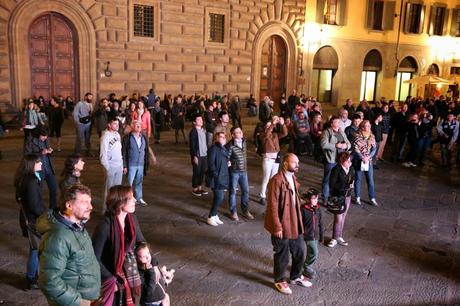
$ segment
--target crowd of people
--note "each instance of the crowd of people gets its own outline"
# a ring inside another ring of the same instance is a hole
[[[370,205],[378,206],[375,189],[374,172],[385,157],[406,167],[423,167],[427,150],[435,143],[440,143],[441,167],[450,167],[453,154],[460,144],[458,116],[460,108],[457,100],[408,98],[397,111],[393,101],[379,100],[372,109],[364,99],[356,108],[349,98],[339,111],[326,119],[319,104],[314,97],[298,96],[294,90],[288,98],[284,95],[277,105],[268,95],[258,104],[252,96],[247,101],[248,116],[258,116],[259,121],[253,131],[244,130],[242,122],[243,103],[238,96],[165,96],[163,100],[151,90],[146,96],[117,97],[114,93],[94,104],[92,93],[86,93],[83,100],[74,103],[71,98],[28,99],[23,112],[24,156],[15,176],[16,196],[21,208],[21,227],[30,247],[26,278],[30,288],[41,288],[51,304],[83,304],[97,301],[105,305],[131,305],[139,301],[144,305],[169,305],[169,298],[164,288],[172,279],[174,272],[158,266],[158,261],[151,256],[151,248],[146,242],[134,213],[136,206],[148,206],[143,197],[143,177],[156,159],[151,146],[160,144],[162,132],[173,129],[176,145],[181,140],[189,146],[192,169],[191,195],[201,197],[208,195],[206,187],[212,189],[213,197],[206,223],[213,227],[224,224],[218,213],[228,191],[229,216],[232,221],[239,221],[237,191],[241,191],[240,216],[253,221],[249,200],[248,155],[251,141],[261,159],[262,177],[260,184],[259,203],[266,206],[265,227],[270,234],[274,252],[274,270],[275,288],[282,293],[291,294],[289,283],[309,288],[316,276],[314,264],[318,257],[318,242],[324,242],[320,203],[334,214],[332,237],[327,242],[327,247],[347,246],[348,242],[342,237],[345,219],[354,195],[354,203],[361,206],[361,182],[363,174],[366,180]],[[85,164],[81,154],[84,148],[87,156],[92,156],[91,135],[94,128],[100,140],[98,154],[106,176],[102,209],[104,216],[91,239],[84,228],[92,210],[91,191],[79,181]],[[49,138],[56,137],[56,150],[61,151],[61,131],[65,118],[74,120],[76,138],[74,154],[67,157],[59,184],[56,179],[53,161],[53,150]],[[299,159],[304,156],[323,164],[321,191],[311,188],[303,194],[295,175],[299,169]],[[47,184],[49,193],[49,212],[44,206],[41,188],[44,180]],[[190,120],[193,126],[186,137],[185,120]],[[127,175],[128,186],[122,186],[123,175]],[[291,274],[286,273],[292,255]],[[93,273],[98,261],[101,273]],[[457,149],[456,161],[460,163],[460,150]]]

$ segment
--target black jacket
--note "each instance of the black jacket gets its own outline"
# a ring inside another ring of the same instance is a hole
[[[238,147],[235,143],[234,139],[233,139],[227,143],[226,147],[228,151],[229,158],[231,162],[231,171],[247,171],[247,147],[246,142],[243,138],[242,143],[242,148]]]
[[[304,240],[307,241],[317,240],[322,241],[323,239],[323,231],[322,216],[320,207],[318,205],[314,208],[306,204],[301,206],[302,221],[304,228]]]
[[[330,186],[330,192],[331,196],[350,196],[351,185],[354,180],[354,170],[351,166],[347,175],[341,164],[338,164],[332,169],[329,182]]]
[[[21,199],[22,206],[28,221],[31,223],[35,224],[36,220],[46,209],[43,202],[42,195],[42,184],[40,180],[33,174],[27,175],[22,178],[22,181],[16,191],[16,197]]]
[[[197,129],[194,127],[193,127],[190,132],[189,135],[189,144],[190,154],[191,158],[200,156],[199,143],[199,138]]]
[[[212,112],[208,110],[206,110],[203,115],[204,117],[205,124],[206,128],[206,132],[210,133],[214,133],[214,131],[217,125],[217,117],[214,111]]]
[[[222,144],[216,143],[210,147],[208,151],[208,170],[206,178],[206,185],[211,188],[220,190],[223,189],[227,189],[229,184],[229,178],[228,161],[229,161],[227,149]]]
[[[165,294],[164,290],[166,286],[163,278],[161,276],[159,282],[155,282],[156,278],[156,274],[153,266],[158,266],[158,261],[156,258],[152,258],[151,263],[153,267],[151,268],[147,270],[139,268],[139,273],[142,285],[142,289],[141,293],[140,304],[143,305],[146,303],[152,303],[160,301],[165,298]]]
[[[380,123],[377,125],[374,123],[373,122],[371,129],[372,133],[374,134],[375,140],[376,142],[380,142],[382,141],[383,131],[383,127],[382,123]]]

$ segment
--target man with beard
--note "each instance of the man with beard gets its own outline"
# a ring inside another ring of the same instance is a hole
[[[51,210],[41,216],[37,222],[37,229],[43,237],[39,248],[40,252],[39,286],[45,295],[50,305],[90,305],[91,301],[96,300],[99,296],[101,280],[99,264],[94,253],[91,240],[85,228],[85,224],[89,220],[92,209],[90,189],[84,185],[76,184],[67,189],[57,210]]]
[[[91,145],[90,141],[91,121],[91,117],[93,108],[92,103],[93,96],[92,93],[86,93],[83,101],[79,101],[76,105],[74,109],[73,116],[75,122],[76,130],[76,135],[75,152],[80,154],[83,140],[85,143],[87,156],[91,156]]]
[[[300,208],[301,204],[299,193],[299,184],[296,179],[295,174],[299,169],[299,160],[297,156],[291,153],[286,155],[283,160],[283,169],[272,178],[269,185],[268,200],[268,204],[265,216],[265,222],[264,227],[271,235],[271,239],[274,251],[274,274],[275,288],[280,292],[284,294],[292,294],[292,290],[289,288],[288,281],[292,284],[298,285],[304,287],[309,287],[312,285],[302,274],[302,268],[305,258],[306,253],[305,244],[303,240],[303,234],[304,230]],[[292,257],[292,263],[290,275],[288,276],[287,271],[289,263],[289,253]]]

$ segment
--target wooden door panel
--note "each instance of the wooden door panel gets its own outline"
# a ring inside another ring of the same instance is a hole
[[[50,13],[40,17],[33,22],[29,30],[29,45],[31,57],[31,91],[32,95],[39,96],[41,95],[48,99],[52,96],[59,95],[76,97],[76,75],[75,55],[74,48],[76,47],[75,40],[75,35],[72,27],[64,17],[55,13]]]
[[[285,67],[287,58],[286,57],[286,45],[281,37],[274,35],[267,39],[263,46],[262,50],[260,90],[260,99],[262,100],[264,96],[268,95],[275,101],[276,105],[279,103],[282,93],[285,92],[286,76]]]

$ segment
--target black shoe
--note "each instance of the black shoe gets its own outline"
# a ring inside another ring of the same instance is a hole
[[[375,165],[372,167],[377,170],[381,169],[378,167],[380,166]]]
[[[260,198],[260,202],[259,200],[260,205],[264,206],[268,203],[267,202],[265,198]]]
[[[36,280],[27,280],[27,289],[30,290],[39,290],[39,288],[38,284]]]

